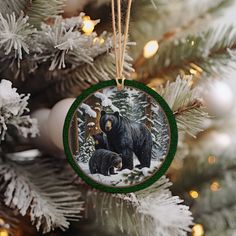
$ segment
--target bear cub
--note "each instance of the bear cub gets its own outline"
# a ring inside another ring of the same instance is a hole
[[[91,136],[93,137],[93,138],[95,142],[95,148],[96,150],[100,149],[104,149],[109,150],[109,147],[106,135],[103,133],[99,133]]]
[[[96,150],[92,157],[90,158],[89,163],[89,167],[91,174],[101,174],[105,176],[113,175],[116,173],[115,172],[114,168],[118,168],[116,169],[120,170],[122,169],[122,159],[119,154],[112,152],[108,150],[102,149],[98,149],[100,150]]]

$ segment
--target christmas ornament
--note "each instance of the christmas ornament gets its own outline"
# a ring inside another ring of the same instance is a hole
[[[117,89],[116,81],[111,80],[100,83],[83,92],[76,100],[71,107],[67,116],[64,128],[64,148],[69,162],[82,179],[92,186],[105,191],[114,192],[130,192],[139,190],[148,186],[153,183],[163,175],[171,163],[175,154],[177,143],[177,130],[174,116],[167,104],[160,95],[153,90],[138,82],[127,80],[124,83],[124,87],[121,91]]]
[[[211,155],[217,156],[222,154],[223,153],[229,148],[232,143],[232,141],[230,135],[226,133],[219,131],[213,130],[206,133],[202,136],[198,142],[198,144],[192,151],[192,153],[196,152],[196,154],[199,153],[199,150],[206,150],[207,153]]]
[[[206,93],[204,94],[204,98],[206,102],[206,105],[210,115],[220,118],[220,117],[224,117],[230,114],[234,103],[234,96],[232,90],[229,86],[229,85],[222,81],[217,80],[210,84],[208,89]]]
[[[38,136],[33,140],[40,149],[46,150],[51,149],[54,145],[51,140],[48,128],[48,118],[51,111],[50,109],[45,108],[37,110],[33,114],[32,112],[32,117],[36,119],[37,119],[38,123],[39,132],[39,136]]]
[[[85,91],[74,102],[67,115],[63,133],[64,143],[64,148],[69,162],[81,178],[94,187],[110,192],[124,193],[136,191],[147,187],[152,184],[162,176],[167,170],[172,161],[175,154],[177,143],[177,128],[174,116],[170,108],[160,95],[153,90],[138,82],[126,80],[123,74],[123,69],[126,45],[127,44],[131,4],[131,0],[128,1],[128,11],[126,19],[124,36],[122,41],[121,22],[121,2],[117,0],[118,18],[118,35],[117,33],[114,0],[112,0],[112,7],[113,31],[114,37],[116,68],[116,79],[99,83]],[[54,138],[58,137],[58,133]]]
[[[63,140],[62,135],[63,131],[63,127],[66,115],[73,102],[76,100],[72,98],[68,98],[58,102],[52,109],[49,115],[48,120],[48,128],[51,140],[56,146],[62,150],[63,150]]]

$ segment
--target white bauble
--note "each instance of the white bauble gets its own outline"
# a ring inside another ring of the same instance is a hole
[[[198,140],[198,144],[195,145],[193,153],[196,152],[196,154],[203,152],[208,154],[218,156],[225,152],[232,144],[232,140],[230,135],[227,133],[221,131],[213,130],[206,133]]]
[[[37,119],[38,123],[39,132],[39,136],[38,136],[34,139],[33,140],[37,147],[41,149],[45,149],[52,148],[52,144],[53,144],[50,137],[48,129],[48,118],[51,111],[51,110],[46,108],[42,108],[32,113],[32,117],[36,119]]]
[[[211,83],[204,93],[204,97],[209,114],[215,117],[219,118],[224,117],[230,114],[232,110],[234,102],[234,95],[229,85],[223,81],[218,80]]]
[[[63,129],[66,116],[71,106],[75,100],[76,99],[71,98],[67,98],[60,101],[53,107],[49,115],[48,122],[48,127],[50,135],[52,141],[56,146],[62,150],[64,149],[63,140]]]

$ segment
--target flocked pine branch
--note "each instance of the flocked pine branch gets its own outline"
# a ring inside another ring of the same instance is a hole
[[[22,59],[23,55],[21,54],[25,53],[29,54],[29,44],[32,36],[34,32],[35,32],[33,28],[28,22],[28,17],[23,15],[23,13],[18,17],[16,17],[15,13],[8,15],[4,18],[2,14],[0,12],[0,47],[4,52],[6,54],[1,56],[3,57],[6,55],[13,54],[13,58],[17,58]]]
[[[27,5],[28,4],[29,4],[31,0],[17,0],[19,1],[11,0],[6,1],[4,0],[0,0],[0,6],[1,12],[5,18],[7,14],[10,15],[14,12],[17,17],[20,16],[21,12],[25,10]]]
[[[100,81],[114,79],[116,71],[115,66],[114,54],[111,52],[109,53],[105,53],[102,55],[97,57],[93,62],[93,64],[89,64],[81,66],[67,70],[61,72],[57,78],[57,82],[55,88],[57,93],[62,91],[64,95],[71,96],[77,96],[78,92],[88,88],[91,84],[95,84]],[[129,79],[129,74],[133,71],[132,67],[130,63],[132,59],[126,54],[126,61],[124,65],[125,70],[125,74]]]
[[[236,32],[233,26],[226,26],[218,28],[217,29],[213,28],[205,32],[196,35],[188,36],[186,38],[171,40],[161,44],[160,48],[157,54],[153,59],[148,61],[146,69],[150,72],[149,76],[157,75],[160,77],[174,78],[179,73],[191,74],[195,75],[205,73],[202,75],[210,75],[212,76],[230,72],[231,70],[236,68],[236,55],[235,51],[236,43]]]
[[[141,236],[145,235],[150,236],[156,235],[175,236],[184,236],[191,230],[190,227],[192,224],[192,217],[188,207],[181,204],[183,202],[177,197],[173,197],[167,188],[171,185],[166,178],[163,178],[155,184],[156,187],[154,192],[147,190],[133,194],[122,195],[120,194],[113,195],[96,191],[90,191],[86,192],[85,197],[86,201],[85,206],[87,218],[94,219],[96,225],[105,227],[107,232],[113,233],[116,232],[122,235],[134,235]],[[130,225],[135,225],[135,227],[130,227]],[[91,204],[94,208],[90,208]]]
[[[41,23],[49,19],[52,19],[59,14],[63,12],[63,7],[65,3],[65,0],[51,0],[50,2],[45,0],[17,0],[19,1],[11,0],[8,1],[0,0],[0,10],[5,18],[7,14],[10,15],[14,13],[18,18],[24,11],[24,15],[30,16],[29,17],[29,23],[37,27],[40,27]]]
[[[0,181],[4,183],[0,188],[3,200],[6,206],[16,210],[23,216],[29,215],[31,222],[35,225],[37,230],[41,230],[45,233],[49,232],[56,228],[67,229],[69,226],[69,221],[77,220],[81,217],[82,205],[80,198],[80,193],[72,184],[72,177],[68,175],[66,171],[53,162],[51,158],[36,159],[33,163],[23,163],[10,161],[7,157],[7,162],[2,162],[0,166]]]
[[[37,123],[36,119],[32,119],[29,115],[25,115],[26,112],[29,112],[29,109],[27,108],[28,104],[29,95],[25,96],[17,93],[15,88],[12,88],[11,82],[7,80],[1,80],[0,83],[0,136],[1,140],[3,140],[9,128],[13,128],[17,129],[18,133],[24,137],[29,137],[27,136],[35,137],[38,133]]]
[[[185,132],[193,136],[194,136],[198,133],[203,130],[204,121],[208,118],[208,114],[204,110],[204,108],[198,88],[192,88],[190,84],[191,84],[191,77],[184,77],[182,80],[179,76],[175,82],[168,82],[165,87],[161,87],[160,93],[165,99],[173,111],[176,118],[177,124],[180,132],[184,131]]]
[[[156,9],[150,1],[140,0],[142,1],[134,1],[133,11],[134,13],[142,9],[139,15],[133,15],[133,20],[135,23],[131,30],[131,36],[132,40],[137,41],[141,49],[133,52],[135,57],[140,55],[137,55],[137,51],[140,52],[145,44],[150,40],[156,39],[159,41],[163,41],[172,38],[176,39],[186,35],[190,32],[199,32],[212,22],[218,15],[219,10],[221,10],[231,5],[234,0],[216,0],[218,1],[203,0],[199,1],[195,0],[188,1],[184,0],[185,1],[174,0],[170,1],[166,1],[152,0],[156,6]],[[188,14],[181,14],[184,12],[188,12]],[[161,21],[161,24],[156,23]]]
[[[27,48],[31,49],[24,54],[20,64],[14,63],[4,55],[0,55],[3,64],[2,73],[7,74],[9,78],[14,78],[21,79],[25,81],[22,85],[22,90],[28,92],[35,93],[39,93],[49,87],[48,92],[52,95],[52,90],[59,91],[57,99],[68,94],[73,94],[73,88],[77,87],[76,94],[83,89],[99,81],[114,78],[115,72],[115,64],[114,55],[110,52],[113,46],[111,37],[104,32],[99,36],[94,33],[88,36],[82,32],[83,20],[84,13],[81,13],[78,17],[74,17],[70,19],[63,19],[59,16],[55,19],[54,23],[50,24],[42,23],[41,28],[33,32],[27,40]],[[128,55],[126,55],[125,72],[128,73],[132,70],[130,63],[131,59]],[[11,52],[22,50],[22,45],[17,44],[15,49],[13,46]],[[40,84],[37,79],[32,80],[32,76],[40,79]],[[13,37],[22,38],[20,34]],[[9,38],[6,43],[11,43]],[[42,78],[46,83],[42,83]]]

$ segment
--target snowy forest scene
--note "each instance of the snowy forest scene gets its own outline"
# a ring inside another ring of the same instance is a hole
[[[71,122],[70,135],[71,152],[78,167],[88,176],[94,180],[104,185],[122,187],[136,185],[146,180],[157,172],[168,154],[170,139],[170,134],[168,121],[164,112],[158,103],[149,95],[142,91],[135,88],[125,87],[122,91],[118,91],[116,87],[109,87],[96,92],[90,96],[80,104]]]

